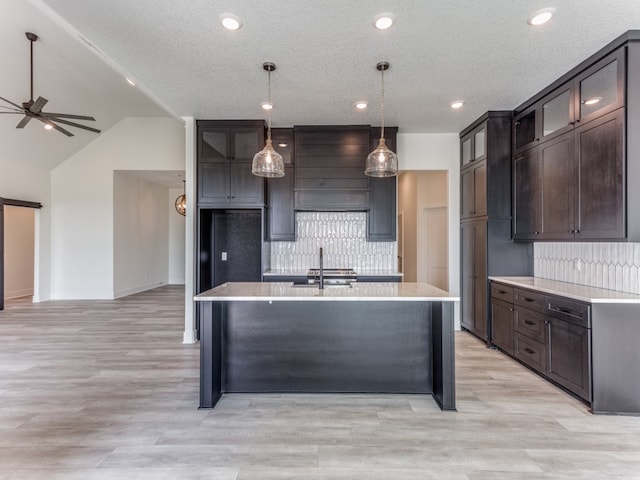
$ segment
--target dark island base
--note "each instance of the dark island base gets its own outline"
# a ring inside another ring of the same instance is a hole
[[[296,301],[216,302],[199,302],[201,310],[201,355],[200,408],[213,408],[223,393],[240,392],[414,393],[431,394],[443,410],[455,410],[453,311],[452,302],[428,302]]]

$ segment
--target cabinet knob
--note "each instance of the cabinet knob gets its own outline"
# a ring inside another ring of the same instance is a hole
[[[539,231],[535,231],[534,234],[535,235],[539,235]]]
[[[514,310],[514,308],[510,308],[509,311],[513,312]]]
[[[574,230],[574,234],[579,234],[580,232],[579,228],[578,230]]]

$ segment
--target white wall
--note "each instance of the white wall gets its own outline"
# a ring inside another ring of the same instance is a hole
[[[174,119],[166,118],[127,118],[99,136],[93,142],[51,172],[52,226],[52,299],[87,299],[114,298],[114,259],[118,254],[114,249],[114,174],[114,170],[185,170],[184,126]]]
[[[185,253],[186,225],[185,217],[177,213],[175,209],[175,201],[177,197],[183,194],[183,189],[169,189],[169,204],[168,224],[169,234],[168,238],[169,244],[168,261],[169,265],[168,282],[171,284],[176,284],[181,285],[185,284],[185,263],[186,257]]]
[[[5,159],[0,159],[0,197],[37,202],[42,204],[43,208],[35,212],[36,217],[35,224],[35,247],[34,294],[33,301],[49,300],[51,293],[51,219],[52,213],[51,202],[50,171],[26,165],[18,158],[13,160]]]
[[[116,298],[147,290],[168,283],[169,265],[169,212],[167,208],[168,188],[148,182],[141,178],[123,173],[114,172],[114,202],[113,206],[114,232],[114,280],[113,291]]]
[[[448,174],[449,238],[449,292],[460,295],[460,233],[459,229],[460,199],[459,133],[427,134],[399,133],[397,137],[397,151],[400,170],[446,170]],[[460,328],[459,302],[456,306],[455,316],[456,328]]]
[[[32,296],[34,292],[34,258],[35,212],[32,208],[5,206],[4,211],[4,298],[8,299],[28,296]]]

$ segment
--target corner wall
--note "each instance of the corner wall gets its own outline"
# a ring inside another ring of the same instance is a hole
[[[460,295],[460,233],[459,226],[460,204],[460,192],[459,137],[458,133],[428,134],[399,133],[397,137],[399,167],[400,171],[413,170],[444,170],[448,172],[448,190],[449,262],[448,267],[449,275],[449,290],[452,294]],[[455,307],[455,320],[456,328],[460,329],[460,306],[458,301]]]
[[[114,250],[114,170],[185,170],[185,141],[184,126],[172,118],[127,118],[117,124],[51,172],[52,226],[52,299],[114,299],[114,262],[119,253]]]

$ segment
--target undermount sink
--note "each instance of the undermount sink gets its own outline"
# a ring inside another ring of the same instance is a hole
[[[296,288],[312,288],[319,289],[319,284],[315,283],[292,283],[291,287]],[[352,288],[352,283],[335,283],[331,284],[329,283],[325,283],[323,288]]]

